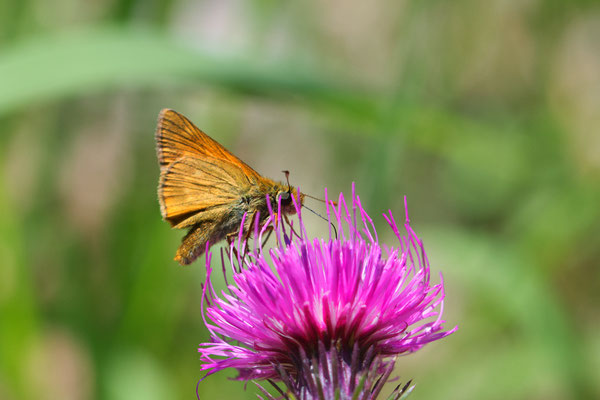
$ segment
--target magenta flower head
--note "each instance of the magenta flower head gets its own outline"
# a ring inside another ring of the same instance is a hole
[[[428,343],[443,338],[457,329],[444,330],[442,316],[444,295],[443,282],[431,285],[429,263],[422,243],[410,227],[407,213],[403,236],[391,213],[383,214],[399,242],[391,248],[380,244],[372,221],[363,208],[353,186],[351,204],[340,194],[337,207],[328,202],[327,214],[332,226],[337,227],[327,240],[308,238],[302,218],[300,203],[294,198],[299,223],[297,227],[270,209],[271,216],[262,227],[254,225],[254,247],[249,249],[242,233],[230,247],[228,258],[222,257],[224,272],[228,265],[234,280],[219,297],[211,284],[210,253],[207,259],[207,280],[204,289],[203,314],[213,341],[199,345],[202,367],[209,374],[228,368],[238,369],[238,380],[267,380],[284,383],[288,390],[279,390],[281,398],[310,399],[375,399],[390,376],[397,356],[416,351]],[[271,232],[276,235],[276,246],[267,252],[262,250],[263,237]],[[404,386],[398,385],[392,398],[398,398],[410,391],[410,382]],[[266,398],[275,398],[259,385]]]

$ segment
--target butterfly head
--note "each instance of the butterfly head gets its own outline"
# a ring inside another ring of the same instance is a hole
[[[276,194],[275,199],[275,210],[280,201],[282,213],[287,214],[296,214],[296,208],[293,199],[297,199],[296,200],[297,205],[301,207],[304,202],[304,194],[298,192],[296,188],[290,186],[284,187],[281,185]]]
[[[304,194],[298,192],[298,190],[290,185],[289,180],[289,171],[285,170],[281,172],[283,172],[286,178],[287,187],[282,183],[278,185],[277,192],[275,197],[277,202],[281,203],[282,212],[285,214],[296,214],[296,209],[293,199],[296,199],[296,202],[299,207],[302,207],[304,200]]]

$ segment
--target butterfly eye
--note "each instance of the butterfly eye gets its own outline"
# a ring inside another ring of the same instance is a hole
[[[288,192],[280,192],[279,194],[279,198],[283,204],[289,203],[291,200],[290,193]]]

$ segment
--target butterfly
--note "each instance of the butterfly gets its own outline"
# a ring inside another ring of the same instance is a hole
[[[269,216],[267,201],[267,195],[271,202],[272,209],[277,210],[278,200],[281,204],[280,213],[287,215],[296,212],[291,196],[299,200],[299,206],[303,205],[304,195],[288,184],[274,181],[261,175],[199,129],[183,115],[171,109],[163,109],[159,115],[156,133],[157,153],[160,169],[158,196],[162,217],[176,229],[189,229],[175,255],[175,260],[182,265],[188,265],[205,252],[207,244],[212,245],[224,239],[231,238],[239,232],[243,216],[247,214],[244,226],[244,232],[250,232],[253,221],[257,217],[261,226]]]

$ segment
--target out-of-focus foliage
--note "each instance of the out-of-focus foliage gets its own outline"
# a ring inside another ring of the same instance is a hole
[[[352,180],[372,216],[390,208],[400,216],[406,194],[413,225],[424,240],[435,271],[443,271],[447,291],[446,320],[461,327],[456,334],[398,362],[398,374],[418,384],[411,397],[423,399],[583,399],[600,397],[600,317],[600,86],[600,5],[593,1],[378,1],[104,0],[4,0],[0,10],[0,399],[191,399],[200,376],[196,345],[207,339],[200,312],[203,260],[183,269],[171,260],[183,232],[172,231],[161,219],[155,194],[158,174],[153,135],[158,110],[166,106],[180,111],[264,175],[279,178],[283,169],[290,169],[292,183],[315,195],[349,190]],[[255,399],[256,388],[228,381],[227,374],[215,374],[198,385],[201,399]],[[328,227],[316,218],[310,222],[315,235],[325,235]],[[380,218],[380,236],[393,243]]]

